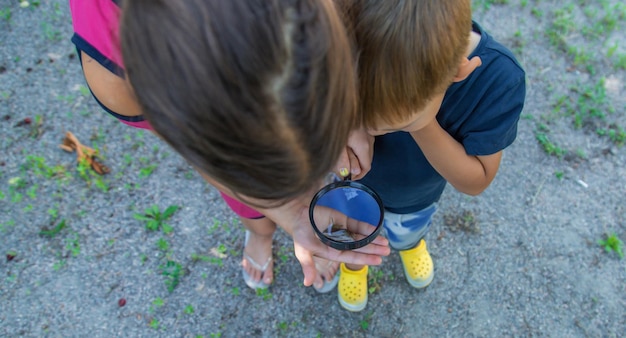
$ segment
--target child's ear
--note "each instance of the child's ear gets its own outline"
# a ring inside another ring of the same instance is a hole
[[[476,56],[471,59],[463,58],[459,66],[458,71],[453,80],[453,82],[458,82],[462,81],[470,75],[477,67],[481,66],[482,62],[480,57]]]

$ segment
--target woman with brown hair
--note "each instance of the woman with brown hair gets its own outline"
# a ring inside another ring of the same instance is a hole
[[[322,288],[323,279],[331,280],[337,266],[319,276],[312,256],[360,264],[381,264],[380,256],[389,254],[385,239],[379,238],[374,244],[353,252],[342,252],[326,247],[314,237],[307,215],[310,193],[318,188],[323,176],[333,169],[345,149],[350,132],[357,127],[355,77],[350,50],[344,30],[331,2],[324,0],[171,1],[143,0],[126,1],[121,9],[115,0],[70,1],[75,29],[73,40],[79,50],[86,79],[96,99],[106,110],[126,124],[155,131],[224,194],[226,201],[240,216],[248,231],[243,264],[247,284],[253,288],[266,287],[271,281],[271,240],[276,222],[293,237],[296,256],[302,265],[306,284]],[[121,23],[118,40],[118,23],[121,15]]]

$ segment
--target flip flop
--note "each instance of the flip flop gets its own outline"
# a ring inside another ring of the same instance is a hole
[[[262,279],[255,281],[245,270],[242,266],[242,275],[246,285],[254,290],[259,289],[267,289],[271,284],[264,283]],[[244,251],[243,253],[243,257],[257,270],[261,271],[263,275],[268,268],[273,259],[271,255],[268,258],[265,263],[261,265],[255,261]],[[244,249],[248,242],[249,238],[249,231],[246,230],[245,234]]]
[[[319,293],[327,293],[331,291],[337,286],[339,279],[340,270],[338,268],[332,280],[328,281],[325,281],[321,288],[317,288],[314,286],[315,290]],[[332,261],[328,261],[326,268],[327,268],[333,263]],[[319,264],[316,264],[316,268],[320,273],[320,269],[318,265]]]

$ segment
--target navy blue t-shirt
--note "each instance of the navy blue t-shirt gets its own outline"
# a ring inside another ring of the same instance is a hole
[[[446,92],[437,119],[442,128],[463,145],[468,155],[491,155],[509,146],[516,137],[518,120],[523,107],[525,96],[525,73],[510,51],[492,38],[475,22],[472,29],[481,35],[480,42],[470,57],[479,56],[483,64],[474,70],[465,80],[452,84]],[[375,137],[374,154],[371,171],[360,181],[376,191],[382,198],[385,208],[394,213],[405,214],[422,210],[438,200],[443,192],[447,182],[430,164],[410,134],[405,132],[396,132]]]

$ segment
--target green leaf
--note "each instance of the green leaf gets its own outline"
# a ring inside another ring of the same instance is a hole
[[[167,219],[171,217],[179,208],[179,206],[173,205],[171,206],[170,206],[163,212],[162,217],[163,219]]]
[[[141,221],[149,221],[153,220],[153,217],[151,217],[141,214],[136,213],[133,215],[134,219]]]
[[[172,233],[174,229],[171,225],[167,224],[162,224],[162,229],[163,233],[168,234]]]
[[[146,212],[145,212],[147,216],[150,216],[158,219],[160,216],[160,211],[158,206],[156,205],[154,205],[147,209],[146,208]]]
[[[155,220],[151,220],[146,223],[146,228],[149,230],[153,231],[157,231],[159,227],[160,222],[159,222]]]
[[[62,220],[59,224],[52,229],[50,230],[43,230],[38,234],[49,237],[53,237],[57,235],[60,231],[66,227],[66,225],[65,220]]]

